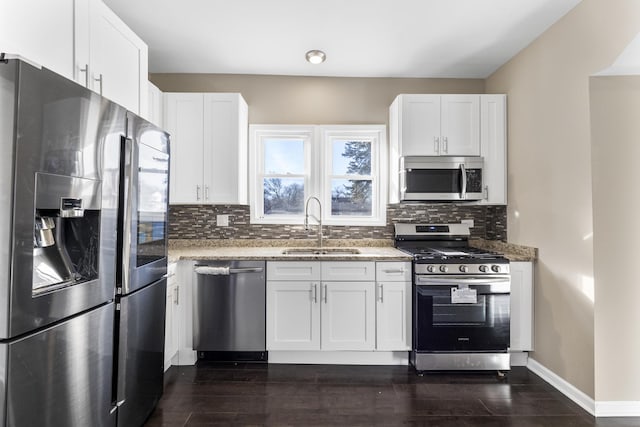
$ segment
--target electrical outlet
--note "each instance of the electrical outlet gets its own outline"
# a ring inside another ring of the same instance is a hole
[[[474,226],[474,220],[472,219],[464,219],[466,220],[461,220],[461,224],[468,224],[470,228],[473,228]]]
[[[229,215],[217,215],[216,218],[216,225],[220,227],[225,227],[229,226]]]

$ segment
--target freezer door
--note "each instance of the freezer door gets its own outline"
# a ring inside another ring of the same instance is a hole
[[[117,380],[118,427],[141,426],[154,409],[163,391],[164,359],[164,336],[166,289],[166,279],[161,279],[153,284],[120,299]]]
[[[115,420],[111,415],[111,383],[113,363],[113,337],[114,303],[109,303],[52,327],[9,343],[0,344],[0,356],[3,360],[0,382],[5,385],[2,413],[3,425],[12,426],[34,426],[49,427],[65,426],[74,427],[97,426],[112,427]]]

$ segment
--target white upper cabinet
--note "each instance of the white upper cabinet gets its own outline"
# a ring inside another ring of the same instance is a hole
[[[390,138],[392,149],[396,150],[398,156],[480,156],[480,95],[399,95],[390,107]]]
[[[113,13],[102,1],[92,0],[90,4],[89,64],[90,78],[90,87],[97,92],[143,117],[147,117],[148,75],[148,47],[115,13]]]
[[[74,79],[74,0],[28,0],[6,1],[2,0],[0,14],[2,21],[0,28],[0,52],[16,54],[54,71],[70,79]]]
[[[138,114],[146,116],[147,108],[148,49],[145,43],[138,37],[100,0],[21,0],[2,2],[1,16],[6,17],[0,27],[0,51],[18,54],[102,94],[113,101]]]
[[[148,95],[148,103],[147,120],[163,129],[164,125],[164,104],[163,93],[159,88],[149,81],[147,85]]]
[[[165,119],[163,124],[171,136],[171,167],[170,204],[247,204],[247,147],[248,107],[241,95],[236,93],[166,93],[164,109]]]
[[[502,94],[494,95],[481,95],[481,154],[484,160],[483,176],[485,187],[485,198],[479,203],[486,204],[507,204],[507,165],[506,122],[506,95]]]

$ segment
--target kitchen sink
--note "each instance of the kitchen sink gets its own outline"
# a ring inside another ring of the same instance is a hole
[[[289,248],[282,251],[282,255],[346,255],[361,254],[360,250],[353,248]]]

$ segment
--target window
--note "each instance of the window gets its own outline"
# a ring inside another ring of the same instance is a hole
[[[322,201],[323,224],[346,225],[384,225],[386,220],[385,176],[383,172],[386,127],[377,125],[314,126],[272,125],[250,125],[251,160],[250,177],[251,219],[252,223],[264,223],[301,224],[304,220],[305,201],[313,195]],[[320,216],[316,203],[310,206],[312,215]]]

